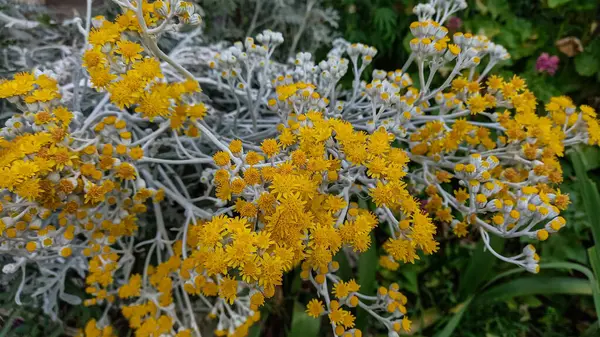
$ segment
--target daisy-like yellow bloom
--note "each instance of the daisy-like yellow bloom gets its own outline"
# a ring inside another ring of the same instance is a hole
[[[117,42],[117,48],[115,52],[121,55],[125,63],[131,63],[141,59],[142,57],[141,53],[143,50],[142,46],[137,43],[129,41],[124,41],[122,40]]]
[[[322,301],[316,299],[312,299],[307,305],[306,309],[306,313],[310,316],[314,318],[319,318],[325,311]]]

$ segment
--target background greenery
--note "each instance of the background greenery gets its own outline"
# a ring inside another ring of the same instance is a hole
[[[578,148],[563,159],[564,181],[560,189],[571,194],[572,205],[564,214],[569,226],[537,247],[543,260],[542,272],[532,275],[498,261],[484,250],[475,234],[465,239],[455,238],[443,224],[439,229],[440,250],[438,254],[422,257],[415,265],[404,265],[395,273],[377,267],[378,252],[386,235],[375,236],[370,250],[350,264],[343,255],[336,257],[341,264],[340,277],[347,279],[357,274],[363,291],[375,293],[376,286],[397,282],[409,299],[409,316],[413,321],[413,336],[518,337],[525,336],[556,337],[579,336],[587,337],[600,336],[598,317],[600,310],[600,246],[594,247],[600,240],[600,196],[596,185],[600,180],[600,151],[592,148]],[[459,30],[485,34],[508,49],[513,58],[494,71],[507,76],[514,73],[522,75],[542,102],[554,95],[567,94],[579,104],[590,104],[600,111],[600,1],[593,0],[470,0],[468,9],[458,14],[463,23]],[[347,40],[374,45],[379,51],[373,66],[380,69],[399,69],[408,56],[409,24],[415,19],[411,12],[416,0],[327,0],[341,15],[340,30]],[[282,336],[303,337],[332,335],[325,322],[309,318],[304,312],[304,306],[311,297],[309,286],[301,282],[297,271],[285,276],[284,286],[265,307],[261,324],[254,327],[250,336]],[[98,308],[64,308],[63,324],[50,322],[33,309],[15,306],[12,300],[16,289],[0,294],[0,336],[52,336],[71,335],[73,331],[68,326],[81,326],[91,317],[98,317],[101,313]],[[536,58],[543,52],[560,56],[560,66],[555,76],[536,73],[535,66]],[[357,326],[364,330],[366,336],[387,336],[385,329],[358,310]],[[584,51],[572,57],[563,54],[556,46],[556,41],[568,37],[579,39]],[[504,246],[500,239],[492,242],[496,249],[517,254],[525,243]],[[79,286],[67,285],[73,294]],[[130,335],[129,331],[121,330],[122,335]]]

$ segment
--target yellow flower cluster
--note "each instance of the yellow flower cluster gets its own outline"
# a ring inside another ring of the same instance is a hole
[[[95,144],[83,145],[69,134],[69,127],[73,114],[60,104],[56,82],[48,76],[23,73],[15,76],[14,80],[2,82],[1,86],[7,88],[16,86],[28,88],[19,92],[2,91],[4,95],[18,103],[25,102],[29,111],[18,117],[13,117],[5,131],[10,136],[0,140],[0,157],[3,179],[0,186],[9,193],[4,195],[2,210],[7,214],[1,221],[1,226],[8,243],[18,248],[26,248],[32,255],[39,249],[69,257],[72,250],[69,245],[74,236],[83,231],[95,237],[88,243],[94,252],[100,252],[108,237],[109,243],[114,242],[116,236],[133,233],[136,213],[145,212],[144,200],[156,192],[140,189],[137,193],[121,191],[120,184],[135,179],[137,174],[133,162],[141,157],[143,152],[138,146],[130,149],[122,144],[114,145],[110,139],[94,139]],[[97,206],[102,202],[108,207],[121,209],[120,224],[114,226]],[[32,100],[38,91],[49,91],[50,100]],[[112,116],[104,118],[104,123],[113,126],[126,123]],[[46,221],[53,214],[57,215],[57,226],[51,225],[41,228],[41,223]],[[93,245],[95,241],[105,242],[97,246]]]
[[[555,185],[562,181],[562,171],[559,159],[564,155],[565,147],[579,143],[598,144],[597,134],[598,122],[595,111],[589,106],[576,107],[568,97],[554,97],[545,107],[546,113],[539,115],[537,108],[538,102],[532,92],[528,90],[524,80],[515,75],[508,81],[492,74],[483,87],[480,82],[459,77],[452,81],[449,92],[437,94],[436,100],[440,106],[439,120],[432,120],[417,114],[412,120],[421,125],[409,135],[410,159],[430,168],[422,178],[426,186],[427,201],[425,208],[437,221],[451,223],[454,233],[460,237],[467,235],[467,229],[471,225],[481,231],[487,243],[487,232],[507,238],[522,236],[543,241],[566,225],[565,220],[558,214],[569,205],[569,197],[561,193]],[[539,257],[531,246],[526,250],[534,252],[528,255],[524,253],[506,260],[537,273]],[[472,114],[482,114],[492,122],[481,122],[467,119]],[[444,185],[455,186],[451,194],[444,189]],[[458,181],[459,186],[451,184]]]
[[[371,244],[371,232],[378,222],[376,216],[349,200],[349,194],[370,194],[376,204],[398,214],[402,221],[386,248],[390,254],[387,264],[398,264],[394,261],[415,262],[417,248],[430,255],[438,249],[434,239],[435,227],[427,216],[421,213],[414,198],[409,194],[401,180],[404,176],[408,157],[403,150],[391,146],[394,136],[382,128],[371,134],[356,131],[350,123],[337,119],[327,119],[319,112],[310,110],[307,114],[294,115],[284,124],[279,126],[280,135],[278,140],[268,139],[261,144],[262,153],[244,150],[240,141],[233,141],[227,150],[214,154],[215,163],[221,167],[215,174],[216,197],[235,203],[235,210],[243,217],[234,219],[215,218],[199,230],[200,247],[210,247],[204,260],[208,275],[220,273],[225,274],[233,269],[247,285],[255,284],[268,298],[274,294],[274,286],[281,285],[281,274],[302,263],[302,278],[313,281],[320,287],[326,284],[327,275],[336,269],[333,257],[345,245],[358,252],[365,252]],[[340,309],[343,303],[328,315],[337,326],[336,333],[353,327],[353,315]],[[303,95],[304,87],[300,84],[293,93],[278,97],[283,101],[296,94]],[[346,285],[341,280],[333,289],[340,294]],[[356,283],[348,289],[353,292],[358,290]],[[336,312],[345,319],[335,320]],[[230,301],[235,292],[224,298]],[[362,174],[366,174],[364,179],[357,178]]]
[[[139,30],[138,21],[133,11],[129,10],[115,19],[115,23],[99,18],[101,24],[90,33],[90,48],[83,53],[83,64],[89,72],[90,79],[95,88],[107,91],[110,95],[111,102],[119,108],[134,108],[136,112],[152,121],[157,118],[170,120],[170,127],[189,135],[198,135],[198,130],[192,125],[194,121],[203,119],[207,110],[203,103],[197,103],[193,93],[200,93],[200,88],[197,82],[191,79],[175,83],[161,81],[164,77],[160,67],[160,63],[155,57],[143,57],[144,48],[138,43],[128,40],[128,34]],[[148,5],[148,10],[143,13],[148,13],[150,20],[146,18],[147,25],[161,16],[153,14],[156,2]]]

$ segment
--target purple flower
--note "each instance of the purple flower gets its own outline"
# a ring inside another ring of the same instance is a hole
[[[449,18],[446,24],[446,28],[447,27],[449,31],[456,31],[461,28],[462,24],[462,20],[458,17],[454,17],[454,16]]]
[[[539,72],[546,72],[551,75],[554,75],[555,73],[558,69],[559,64],[559,60],[558,56],[552,55],[554,56],[551,56],[547,53],[542,53],[538,58],[536,62],[536,70]]]

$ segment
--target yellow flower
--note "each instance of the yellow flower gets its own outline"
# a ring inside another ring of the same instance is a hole
[[[263,151],[267,156],[269,158],[273,156],[279,152],[279,145],[276,139],[267,139],[262,142],[261,147]]]
[[[31,94],[24,99],[26,103],[45,102],[60,98],[60,94],[54,89],[37,89],[39,90],[34,90]]]
[[[58,106],[60,107],[56,107],[52,110],[52,114],[62,122],[65,126],[69,125],[73,117],[73,113],[63,106]]]
[[[260,275],[261,271],[256,258],[248,257],[240,271],[240,275],[243,281],[249,283],[257,281]]]
[[[144,155],[144,151],[142,148],[138,146],[139,147],[135,147],[130,150],[129,155],[133,160],[140,160]]]
[[[136,107],[135,112],[141,113],[144,117],[148,117],[151,122],[157,117],[168,117],[172,112],[170,108],[171,104],[168,97],[163,90],[152,90],[155,88],[151,88],[150,91],[145,92],[138,102],[138,107]]]
[[[220,282],[219,287],[219,296],[229,302],[229,304],[233,304],[237,296],[238,281],[228,276],[223,278]]]
[[[89,69],[104,65],[108,62],[105,56],[100,50],[100,48],[93,48],[85,51],[83,55],[83,66]]]
[[[116,78],[115,74],[111,73],[109,68],[105,66],[99,66],[88,70],[93,87],[99,89],[103,89]]]
[[[118,81],[110,83],[107,88],[108,91],[111,95],[111,101],[120,108],[128,107],[138,102],[139,99],[143,91],[145,84],[141,77],[136,73],[130,71]]]
[[[187,107],[187,116],[193,119],[199,119],[199,120],[203,119],[206,114],[207,110],[205,105],[201,103],[193,105]]]
[[[64,147],[52,147],[48,153],[55,168],[61,170],[66,166],[70,167],[74,165],[74,160],[77,160],[78,158],[77,154]]]
[[[39,171],[39,166],[35,162],[29,161],[18,160],[13,162],[10,169],[12,174],[14,174],[16,180],[20,180],[32,177]]]
[[[114,51],[121,55],[125,63],[129,63],[134,62],[142,58],[140,54],[144,49],[138,44],[134,42],[128,41],[118,41],[117,44],[118,48]]]
[[[463,77],[458,77],[452,81],[452,89],[455,91],[461,91],[467,86],[469,82]]]
[[[99,185],[98,185],[88,182],[87,191],[85,194],[85,202],[87,203],[96,204],[105,200],[106,189]]]
[[[141,292],[142,278],[140,274],[133,274],[130,278],[128,283],[119,288],[118,294],[120,298],[140,297]]]
[[[385,251],[389,253],[394,259],[398,261],[414,263],[414,259],[420,259],[416,253],[415,244],[411,241],[400,238],[398,239],[390,239],[384,244]]]
[[[316,299],[312,299],[307,305],[306,309],[306,313],[311,317],[315,318],[319,318],[324,312],[324,307],[322,301]]]
[[[253,151],[249,151],[246,155],[245,160],[247,164],[251,165],[255,165],[259,163],[259,162],[263,160],[263,157],[257,153]]]
[[[333,286],[333,293],[339,300],[348,296],[350,292],[350,290],[348,286],[345,282],[341,281],[340,281]]]
[[[464,222],[458,222],[453,229],[454,234],[458,236],[456,237],[463,237],[467,235],[467,224]]]
[[[164,76],[161,71],[160,62],[155,58],[147,57],[142,60],[133,64],[133,68],[141,77],[146,79],[163,78]]]
[[[117,167],[117,171],[115,175],[118,178],[125,180],[132,180],[136,179],[136,174],[137,176],[136,170],[134,166],[130,164],[125,162],[126,163],[122,163]]]
[[[213,155],[213,159],[215,162],[215,164],[222,167],[228,165],[230,162],[230,157],[228,153],[224,151],[220,151]]]
[[[412,322],[405,316],[404,316],[401,321],[401,325],[402,329],[406,332],[410,332],[411,330],[411,324]]]
[[[34,178],[33,179],[29,179],[19,184],[16,189],[16,194],[23,198],[28,199],[26,200],[32,201],[40,195],[40,179]]]
[[[239,153],[241,152],[243,148],[242,143],[240,140],[232,140],[230,144],[229,143],[229,148],[232,153]]]
[[[89,35],[88,39],[89,43],[95,46],[100,47],[108,43],[115,42],[118,37],[118,32],[110,29],[104,28],[98,29],[92,29]]]

